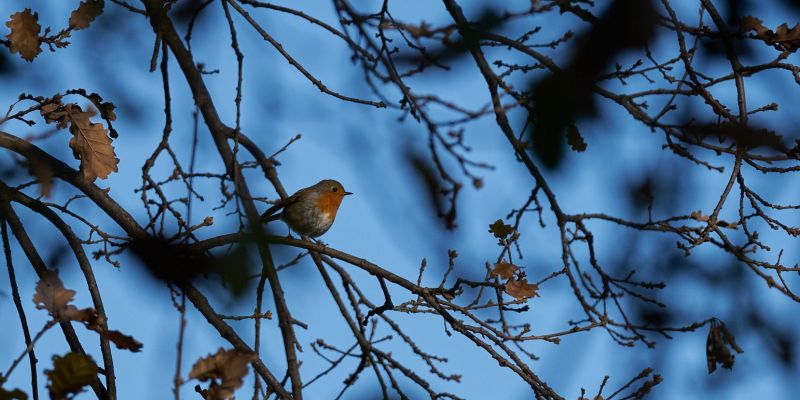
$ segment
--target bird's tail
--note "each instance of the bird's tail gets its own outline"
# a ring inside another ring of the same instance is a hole
[[[263,223],[276,221],[280,219],[281,215],[282,214],[279,213],[275,214],[267,216],[262,216],[261,220]]]
[[[260,219],[262,223],[272,222],[277,220],[281,218],[281,213],[277,212],[279,210],[283,207],[283,204],[276,204],[268,209],[261,215]]]

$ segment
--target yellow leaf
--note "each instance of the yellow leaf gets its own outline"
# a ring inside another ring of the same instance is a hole
[[[80,169],[87,181],[93,181],[97,178],[106,179],[111,172],[116,172],[119,160],[116,156],[110,138],[102,124],[90,122],[91,112],[82,111],[78,105],[68,104],[65,108],[70,120],[70,132],[74,135],[69,144],[81,162]]]
[[[50,393],[51,399],[56,400],[66,399],[68,394],[72,394],[79,393],[83,387],[88,385],[97,379],[98,368],[90,356],[81,354],[71,352],[63,357],[57,356],[53,356],[53,370],[44,370],[49,379],[48,388]]]
[[[6,26],[10,28],[11,32],[6,36],[10,41],[10,51],[13,53],[19,52],[21,57],[27,61],[32,62],[35,57],[41,52],[39,34],[41,27],[38,23],[38,13],[32,13],[31,9],[27,8],[10,16],[10,20],[6,22]]]
[[[242,352],[237,350],[225,350],[220,348],[217,353],[200,359],[193,366],[188,379],[197,379],[201,381],[212,381],[209,387],[207,400],[227,400],[232,398],[236,389],[242,386],[243,382],[243,378],[248,372],[248,364],[255,358],[254,354]]]
[[[88,27],[95,18],[102,14],[104,5],[104,0],[88,0],[81,3],[78,8],[71,13],[69,22],[69,26],[77,30],[84,29]]]
[[[523,300],[529,298],[538,296],[538,285],[528,283],[526,278],[519,280],[509,280],[505,285],[505,292],[512,296],[518,300]]]
[[[494,265],[493,269],[491,270],[490,275],[494,276],[498,276],[503,279],[510,279],[517,270],[519,268],[511,263],[501,262]]]

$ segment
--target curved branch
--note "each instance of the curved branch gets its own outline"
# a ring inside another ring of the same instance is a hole
[[[55,212],[40,202],[22,193],[15,191],[0,181],[0,191],[4,197],[23,205],[45,217],[58,229],[67,241],[77,261],[86,281],[92,300],[94,308],[98,313],[100,325],[104,331],[108,331],[108,317],[105,311],[99,289],[91,265],[80,241],[73,232],[70,226],[63,221]],[[109,399],[116,399],[116,380],[112,355],[109,340],[106,335],[100,335],[100,341]]]

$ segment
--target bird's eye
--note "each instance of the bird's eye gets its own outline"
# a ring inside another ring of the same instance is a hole
[[[337,187],[333,187],[331,188],[332,192],[337,192],[338,190],[338,188]]]

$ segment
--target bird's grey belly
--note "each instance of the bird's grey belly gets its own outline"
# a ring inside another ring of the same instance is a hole
[[[324,214],[314,207],[307,207],[300,203],[295,203],[283,210],[281,218],[294,231],[303,235],[314,237],[319,236],[326,232],[332,224],[332,219],[328,215]]]

